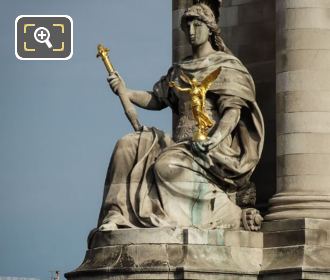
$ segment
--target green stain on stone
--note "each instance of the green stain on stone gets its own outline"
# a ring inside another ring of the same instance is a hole
[[[224,230],[222,229],[217,229],[216,232],[216,244],[219,245],[225,245],[224,238]]]
[[[206,203],[203,199],[208,192],[209,190],[209,186],[208,181],[204,178],[200,176],[196,176],[197,178],[195,181],[194,179],[193,188],[195,199],[195,200],[192,205],[191,213],[192,225],[200,225],[205,223],[205,221],[202,221],[202,217],[203,211],[208,211],[205,208]],[[204,180],[202,181],[201,182],[201,177]]]

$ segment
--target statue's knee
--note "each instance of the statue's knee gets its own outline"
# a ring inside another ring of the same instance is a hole
[[[116,143],[115,147],[118,149],[119,148],[125,147],[125,143],[127,143],[126,139],[125,138],[124,136],[123,138],[119,139]]]
[[[138,140],[139,135],[135,133],[131,133],[124,136],[120,139],[118,140],[116,144],[116,148],[127,148],[128,145],[132,145],[133,144],[135,146]]]
[[[169,172],[170,166],[169,162],[166,157],[161,157],[155,162],[154,167],[154,171],[156,175],[162,178],[168,178],[169,176]]]
[[[138,136],[132,133],[132,134],[125,135],[125,136],[118,140],[113,151],[112,160],[113,161],[118,162],[122,162],[129,161],[135,156],[138,145]]]
[[[156,162],[154,166],[154,171],[157,175],[158,176],[168,181],[172,180],[176,177],[183,171],[181,166],[177,163],[175,157],[171,156],[161,156]]]

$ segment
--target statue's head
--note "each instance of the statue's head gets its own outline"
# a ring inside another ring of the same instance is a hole
[[[197,86],[198,84],[198,82],[196,78],[192,78],[192,80],[191,81],[193,86]]]
[[[199,46],[204,44],[204,43],[209,41],[210,33],[210,31],[207,25],[203,22],[198,19],[194,18],[192,18],[186,21],[185,34],[187,38],[187,39],[192,46]]]
[[[217,23],[216,18],[211,8],[207,5],[203,3],[199,3],[192,6],[185,11],[181,19],[181,28],[186,34],[190,43],[193,45],[196,44],[200,44],[204,40],[209,40],[213,48],[213,49],[223,51],[230,52],[226,47],[223,42],[220,36],[220,29]],[[191,34],[190,29],[193,28],[196,34],[194,39],[194,34]]]

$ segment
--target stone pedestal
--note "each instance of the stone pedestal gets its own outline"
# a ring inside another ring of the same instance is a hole
[[[235,231],[218,229],[214,230],[201,230],[193,228],[186,229],[178,228],[128,229],[97,233],[92,244],[92,248],[87,251],[83,263],[75,270],[65,275],[67,279],[74,280],[155,279],[194,279],[231,280],[235,279],[246,280],[262,280],[330,279],[330,221],[319,219],[293,219],[263,223],[262,232]]]
[[[260,279],[273,280],[314,279],[325,280],[330,278],[330,221],[319,219],[292,219],[280,221],[268,222],[263,224],[263,234],[264,244],[262,268],[260,272]]]
[[[276,84],[277,98],[277,193],[271,200],[270,214],[266,216],[266,220],[270,220],[303,218],[330,219],[330,94],[330,16],[330,1],[318,0],[276,0],[276,30],[277,34],[276,63],[277,80]]]
[[[97,233],[92,244],[92,249],[88,250],[81,266],[74,271],[66,274],[66,278],[72,280],[80,280],[95,279],[99,280],[112,279],[230,279],[256,279],[261,267],[262,259],[262,248],[263,244],[262,233],[253,233],[245,231],[215,230],[202,230],[191,228],[187,229],[177,228],[155,228],[153,229],[126,229]]]

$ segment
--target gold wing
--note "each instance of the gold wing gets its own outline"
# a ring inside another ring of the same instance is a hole
[[[186,83],[192,86],[192,82],[189,76],[187,76],[181,69],[181,72],[180,79],[184,81]]]
[[[221,71],[221,67],[218,68],[210,73],[211,74],[207,75],[201,83],[201,86],[205,88],[207,90],[216,79],[219,75]]]

